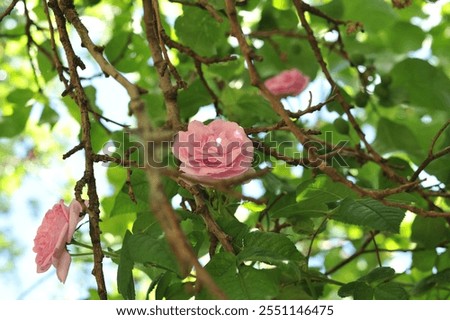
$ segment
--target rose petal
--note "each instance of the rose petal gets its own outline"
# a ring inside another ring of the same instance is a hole
[[[198,121],[192,121],[188,126],[188,130],[179,132],[174,140],[173,147],[173,154],[181,161],[180,170],[184,173],[197,179],[220,179],[232,177],[240,174],[248,170],[251,165],[253,157],[253,145],[243,129],[238,123],[217,119],[206,125]]]
[[[309,77],[303,74],[297,69],[291,69],[282,72],[279,74],[266,80],[265,85],[269,91],[273,94],[277,96],[295,96],[299,94],[306,88],[309,83]]]
[[[57,259],[54,259],[53,264],[57,271],[57,276],[59,280],[63,283],[65,283],[67,277],[71,262],[71,257],[69,253],[64,248],[64,250],[61,254]]]
[[[68,228],[66,242],[69,243],[71,242],[72,238],[78,223],[81,221],[82,217],[80,217],[80,214],[83,210],[81,205],[78,201],[74,199],[72,201],[69,206],[69,215]]]

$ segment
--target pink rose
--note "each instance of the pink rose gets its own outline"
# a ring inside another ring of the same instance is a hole
[[[67,277],[71,261],[71,257],[66,248],[66,243],[70,242],[75,231],[77,224],[81,219],[80,215],[82,208],[78,201],[73,200],[68,208],[64,203],[62,199],[60,202],[54,205],[52,209],[48,210],[43,219],[42,223],[38,229],[37,234],[34,240],[34,244],[33,251],[37,254],[35,259],[37,266],[37,272],[40,273],[47,271],[52,264],[56,268],[58,278],[63,284]]]
[[[303,74],[297,69],[289,69],[291,70],[284,71],[277,75],[266,80],[264,84],[267,88],[273,95],[282,97],[289,96],[295,96],[299,94],[306,88],[309,83],[309,77]]]
[[[180,131],[175,139],[173,146],[173,153],[181,162],[180,169],[188,175],[205,181],[209,180],[217,180],[230,178],[238,176],[248,171],[251,167],[253,156],[253,144],[244,131],[237,123],[218,119],[206,125],[198,121],[193,121],[189,123],[187,131]]]

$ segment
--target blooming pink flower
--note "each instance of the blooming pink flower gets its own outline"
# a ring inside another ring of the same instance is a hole
[[[297,69],[289,69],[291,70],[284,71],[277,75],[266,80],[264,84],[267,88],[273,95],[282,97],[289,96],[295,96],[299,94],[306,88],[309,83],[309,77],[303,74]]]
[[[40,273],[47,271],[52,264],[56,268],[58,278],[63,284],[67,277],[71,261],[71,257],[66,248],[66,243],[70,242],[75,231],[77,224],[81,219],[80,215],[82,208],[78,201],[73,200],[68,208],[64,203],[62,199],[60,202],[54,205],[52,209],[48,210],[43,219],[42,223],[38,229],[37,234],[34,240],[34,244],[33,251],[37,254],[35,259],[37,266],[37,272]]]
[[[247,172],[251,167],[253,156],[253,143],[247,136],[242,128],[237,123],[218,119],[206,125],[198,121],[193,121],[189,123],[187,131],[180,131],[175,139],[173,146],[173,153],[181,162],[180,169],[188,175],[205,181],[210,180],[217,180],[235,177]]]

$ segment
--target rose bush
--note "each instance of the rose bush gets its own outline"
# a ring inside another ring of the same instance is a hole
[[[54,205],[52,209],[48,210],[44,217],[35,237],[33,250],[36,254],[37,273],[41,273],[47,271],[52,264],[57,269],[57,277],[63,284],[67,277],[71,261],[71,257],[66,248],[66,243],[70,242],[75,231],[77,224],[81,219],[80,215],[82,208],[78,201],[73,200],[68,207],[64,204],[63,199],[60,202]]]
[[[267,88],[273,95],[281,97],[290,96],[295,96],[299,94],[308,86],[309,82],[309,77],[303,74],[297,69],[291,69],[282,72],[279,74],[266,80],[264,84]]]
[[[248,171],[251,167],[253,156],[253,144],[244,131],[237,123],[218,119],[206,125],[198,121],[193,121],[189,123],[187,131],[180,131],[176,137],[173,146],[173,154],[181,161],[180,170],[189,176],[206,181],[210,179],[214,180],[230,178],[238,176]]]

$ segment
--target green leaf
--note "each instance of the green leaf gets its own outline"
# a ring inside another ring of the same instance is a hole
[[[14,90],[10,92],[6,98],[7,101],[22,107],[26,107],[25,106],[29,100],[33,98],[35,94],[32,90],[24,88],[15,88]]]
[[[446,251],[440,254],[439,255],[436,260],[436,267],[438,271],[442,271],[449,267],[450,265],[450,251],[448,250],[446,250]]]
[[[273,205],[270,209],[270,214],[272,218],[279,218],[284,217],[289,218],[298,216],[303,217],[322,215],[327,212],[327,206],[323,203],[313,202],[309,202],[305,201],[298,203],[296,200],[297,196],[295,192],[291,192],[278,199]]]
[[[344,0],[344,20],[359,21],[363,23],[365,30],[369,33],[374,33],[381,30],[385,30],[391,27],[391,25],[397,20],[397,15],[389,4],[382,0],[375,0],[371,1],[361,0]]]
[[[344,9],[343,0],[335,0],[323,5],[317,6],[318,9],[327,14],[334,17],[335,18],[341,18],[344,12]]]
[[[91,121],[91,137],[92,147],[94,152],[97,152],[101,151],[110,138],[110,137],[107,131],[96,121]]]
[[[308,180],[300,184],[297,188],[297,201],[300,203],[310,202],[308,201],[319,203],[329,203],[337,201],[342,200],[348,197],[353,197],[356,195],[354,191],[344,185],[340,183],[333,182],[328,176],[324,175],[320,175],[315,178]]]
[[[398,63],[392,70],[391,75],[393,79],[392,86],[392,91],[400,91],[406,94],[411,105],[426,108],[431,112],[435,109],[449,111],[450,99],[450,92],[448,89],[450,86],[450,80],[444,72],[439,68],[434,66],[423,60],[410,58]],[[411,139],[412,143],[415,140]]]
[[[421,28],[408,22],[398,21],[390,28],[386,29],[387,43],[388,47],[395,52],[400,54],[411,51],[418,50],[422,47],[422,43],[425,39],[426,34]]]
[[[125,73],[139,71],[141,68],[148,67],[147,62],[150,57],[147,45],[144,42],[143,38],[133,34],[129,31],[124,31],[120,30],[114,33],[112,38],[107,44],[105,48],[105,54],[109,61],[120,71]]]
[[[190,47],[197,53],[204,56],[211,56],[216,55],[218,51],[217,49],[218,44],[225,39],[224,35],[227,29],[226,24],[217,22],[206,10],[201,10],[184,6],[183,9],[183,15],[177,18],[175,22],[175,28],[177,36],[178,36],[183,44]]]
[[[242,242],[242,251],[237,256],[237,262],[254,261],[259,261],[277,265],[278,264],[285,264],[289,261],[297,261],[301,260],[301,256],[299,252],[296,248],[293,242],[288,239],[285,235],[277,233],[254,231],[256,232],[251,232],[245,236]]]
[[[6,116],[0,118],[0,126],[1,128],[0,133],[0,137],[12,138],[13,137],[20,134],[25,128],[32,108],[22,105],[15,105],[14,109],[13,114]]]
[[[208,2],[217,10],[221,10],[225,9],[225,5],[224,1],[220,0],[209,0]]]
[[[346,297],[352,296],[355,289],[358,285],[358,282],[356,281],[352,282],[350,282],[340,287],[338,291],[338,295],[343,298]]]
[[[373,229],[398,233],[400,225],[404,217],[404,211],[398,208],[390,207],[384,205],[380,202],[370,198],[354,199],[347,198],[342,201],[335,214],[331,215],[332,219],[346,223],[373,228]]]
[[[188,119],[192,116],[196,114],[200,107],[208,105],[212,103],[212,99],[210,95],[201,81],[197,79],[189,85],[189,87],[181,91],[180,92],[178,98],[178,105],[180,112],[180,116],[184,119]]]
[[[274,121],[277,117],[275,113],[270,106],[267,100],[262,97],[256,89],[246,88],[246,90],[234,89],[228,87],[222,91],[220,98],[223,105],[223,113],[229,120],[238,122],[241,125],[245,127],[254,125],[259,122],[266,122]]]
[[[117,215],[113,217],[102,217],[100,223],[100,227],[102,231],[102,234],[108,234],[113,235],[121,238],[130,227],[136,219],[136,213],[131,213],[129,214],[125,214]],[[148,212],[147,215],[151,215]],[[103,201],[102,204],[103,206]]]
[[[148,106],[151,106],[147,111],[150,119],[155,126],[159,126],[165,123],[167,115],[167,111],[165,107],[164,101],[164,97],[160,93],[155,90],[156,92],[143,95],[144,100]],[[157,83],[152,83],[147,85],[155,88],[157,87]]]
[[[151,266],[178,273],[178,266],[174,256],[173,256],[172,252],[167,243],[166,239],[161,237],[161,234],[152,234],[147,232],[145,233],[139,233],[133,234],[127,238],[127,241],[124,240],[124,245],[128,250],[130,258],[136,263],[141,263],[147,266]]]
[[[220,252],[214,256],[205,268],[213,278],[216,283],[230,299],[242,300],[251,299],[257,300],[266,299],[270,299],[277,295],[279,291],[278,280],[274,270],[257,270],[251,267],[245,266],[237,266],[236,258],[233,254],[226,252]],[[197,299],[213,298],[204,290],[197,295]]]
[[[39,124],[40,125],[44,123],[48,123],[50,126],[50,128],[54,128],[52,127],[58,122],[59,118],[59,114],[55,111],[48,105],[46,104],[41,114],[38,125]]]
[[[131,180],[132,193],[135,195],[136,203],[132,201],[129,194],[130,192],[130,188],[125,181],[120,191],[116,196],[113,208],[110,213],[111,217],[116,215],[137,212],[149,211],[148,197],[148,193],[149,189],[148,183],[146,179],[145,172],[142,170],[136,169],[132,171]]]
[[[318,70],[318,64],[307,63],[307,61],[314,61],[314,54],[310,47],[304,43],[300,42],[295,39],[288,39],[281,37],[274,36],[272,39],[277,40],[277,49],[267,41],[261,48],[256,51],[257,54],[263,56],[264,60],[258,63],[258,71],[262,78],[265,79],[273,76],[287,69],[294,68],[301,70],[304,74],[309,76],[313,80]],[[282,59],[280,59],[280,52],[282,52]]]
[[[403,287],[401,284],[397,283],[389,282],[391,283],[382,283],[376,287],[375,286],[374,292],[374,296],[376,300],[405,300],[409,299],[409,296],[407,292]]]
[[[218,77],[229,82],[233,79],[240,78],[245,71],[245,64],[243,58],[237,58],[237,59],[229,61],[219,63],[215,63],[205,68],[205,74],[210,74],[210,77],[214,79]]]
[[[435,266],[437,258],[437,254],[435,250],[425,250],[423,251],[415,251],[413,252],[412,261],[412,266],[423,272],[429,272]]]
[[[392,279],[395,275],[395,270],[389,267],[380,267],[373,270],[368,274],[360,279],[365,281],[369,283],[386,281]]]
[[[448,286],[450,283],[450,268],[447,268],[435,274],[433,274],[423,279],[417,283],[413,290],[413,294],[422,294],[432,289],[442,287],[446,287],[446,291],[448,291]]]
[[[382,0],[375,0],[371,1],[361,0],[343,0],[344,4],[344,20],[360,21],[364,24],[364,29],[368,32],[376,32],[390,28],[397,18],[397,16],[395,12],[389,4]]]
[[[363,282],[357,282],[358,284],[355,288],[353,294],[354,299],[357,300],[371,300],[373,299],[374,291],[372,287],[367,284]]]
[[[137,204],[132,201],[127,193],[127,187],[124,187],[120,193],[116,196],[113,208],[110,213],[111,218],[116,215],[132,213],[147,211],[149,210],[148,201],[143,200],[136,197]],[[143,184],[139,184],[133,188],[143,188],[148,187]]]
[[[114,33],[114,35],[105,47],[105,48],[104,52],[109,61],[113,63],[118,61],[123,55],[126,50],[127,45],[128,45],[131,40],[129,32],[121,31]]]
[[[281,286],[279,295],[277,295],[275,299],[278,300],[310,300],[312,299],[311,295],[306,292],[302,286],[290,284],[289,285]]]
[[[446,155],[435,160],[426,167],[426,172],[437,177],[443,184],[450,185],[450,166],[447,164],[450,163],[450,154],[447,153]],[[448,127],[447,129],[438,141],[435,147],[435,153],[438,150],[442,150],[450,145],[450,131]]]
[[[366,283],[362,281],[355,281],[344,285],[339,289],[338,294],[341,297],[346,297],[353,296],[355,300],[372,300],[373,298],[373,288],[369,285]]]
[[[391,157],[387,159],[386,164],[392,167],[393,169],[398,175],[407,179],[411,177],[414,171],[411,167],[409,162],[401,158],[397,157]],[[383,171],[379,170],[377,179],[378,181],[378,189],[385,189],[395,187],[396,183],[388,178]]]
[[[68,111],[71,117],[74,119],[81,125],[81,119],[80,110],[79,108],[73,100],[67,95],[63,97],[62,100],[67,108]]]
[[[440,243],[446,240],[449,233],[449,231],[446,225],[446,222],[444,218],[440,218],[426,217],[416,216],[411,228],[411,241],[421,244],[427,248],[434,248]]]
[[[37,62],[39,69],[40,73],[45,81],[48,82],[52,79],[57,75],[53,62],[49,58],[44,52],[43,50],[37,50]],[[48,39],[39,45],[46,50],[46,52],[52,52],[51,43]]]
[[[386,118],[382,117],[378,123],[376,139],[374,143],[374,148],[379,152],[383,154],[398,152],[403,152],[421,158],[423,157],[424,151],[418,148],[414,132],[405,125],[390,120]]]
[[[122,295],[124,299],[131,300],[135,300],[135,288],[134,284],[132,271],[134,267],[134,263],[129,254],[126,244],[131,236],[132,235],[128,230],[124,237],[122,249],[120,252],[120,260],[118,268],[117,277],[118,292]]]

